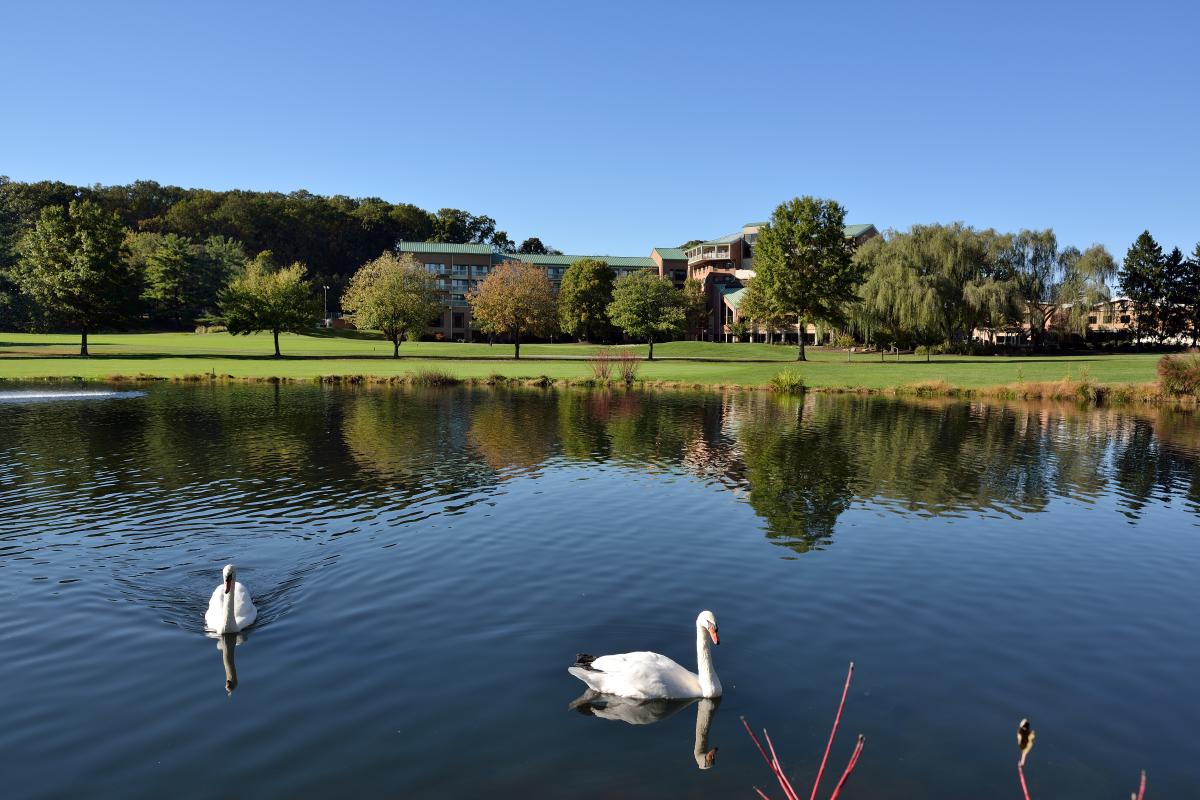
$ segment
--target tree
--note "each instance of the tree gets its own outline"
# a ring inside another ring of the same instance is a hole
[[[705,326],[708,314],[707,302],[703,282],[695,278],[686,278],[682,288],[682,294],[684,302],[685,322],[686,331],[689,336],[694,336],[698,339]]]
[[[21,260],[15,275],[21,290],[59,321],[81,330],[80,356],[88,356],[88,333],[102,325],[121,324],[135,309],[138,286],[136,273],[125,256],[125,231],[118,217],[92,202],[71,200],[67,207],[49,206],[43,208],[34,226],[22,239],[19,247]]]
[[[160,238],[145,258],[145,286],[143,297],[157,314],[171,319],[179,326],[192,319],[199,313],[198,299],[200,263],[198,249],[190,238],[171,233]]]
[[[429,241],[437,242],[491,244],[496,230],[496,221],[492,218],[484,215],[476,216],[460,209],[442,208],[433,216],[432,229]]]
[[[390,252],[386,252],[377,258],[363,265],[351,279],[341,301],[342,308],[355,316],[358,327],[380,330],[393,345],[393,357],[398,358],[400,345],[406,336],[411,336],[424,330],[430,320],[438,314],[442,306],[441,298],[434,279],[410,253],[401,258]]]
[[[220,302],[221,314],[230,333],[237,335],[269,330],[273,336],[275,358],[280,358],[279,337],[280,332],[298,333],[310,329],[320,312],[318,302],[306,277],[307,270],[303,264],[296,262],[286,268],[272,269],[270,252],[263,252],[248,264],[243,275],[234,279],[221,295]]]
[[[526,334],[548,336],[554,332],[556,325],[556,302],[550,283],[544,271],[533,265],[522,262],[507,261],[498,265],[478,287],[471,290],[467,297],[474,318],[484,332],[510,335],[514,343],[514,357],[519,360],[521,337]]]
[[[511,254],[517,251],[515,242],[510,239],[505,231],[495,231],[491,237],[490,245],[494,253],[501,254]]]
[[[1063,249],[1058,256],[1058,269],[1052,291],[1056,304],[1051,318],[1057,326],[1069,333],[1086,336],[1088,320],[1097,304],[1109,299],[1108,283],[1117,273],[1115,260],[1103,245],[1095,244],[1081,252],[1072,246]]]
[[[1164,284],[1164,258],[1162,249],[1147,230],[1140,234],[1128,251],[1118,277],[1120,289],[1134,306],[1135,343],[1140,343],[1145,331],[1157,329],[1157,306],[1164,299],[1166,292]]]
[[[1185,306],[1184,285],[1187,268],[1186,261],[1180,249],[1176,247],[1163,258],[1163,282],[1165,290],[1159,318],[1159,342],[1161,343],[1168,338],[1175,337],[1184,331],[1188,313]]]
[[[775,332],[790,323],[787,315],[771,304],[770,300],[762,289],[763,285],[755,278],[751,278],[747,283],[738,306],[739,316],[754,323],[756,327],[763,327],[767,333],[767,339],[769,343],[774,343]]]
[[[1190,257],[1184,260],[1179,275],[1179,280],[1175,283],[1176,299],[1183,311],[1183,323],[1182,330],[1191,334],[1193,348],[1200,340],[1200,243],[1197,243]]]
[[[833,325],[845,323],[847,305],[857,299],[854,291],[862,276],[862,268],[852,259],[853,245],[844,236],[844,209],[837,202],[805,196],[780,204],[775,210],[769,223],[760,228],[755,249],[756,281],[761,281],[761,290],[772,306],[796,319],[801,330],[797,360],[805,361],[804,324],[811,321],[821,321]]]
[[[606,310],[613,298],[614,270],[605,262],[597,259],[583,258],[570,263],[563,276],[558,295],[559,325],[563,331],[586,341],[596,341],[610,336],[612,326]]]
[[[1040,348],[1048,330],[1057,323],[1068,331],[1082,335],[1086,332],[1087,318],[1095,304],[1108,299],[1107,283],[1115,274],[1115,262],[1101,245],[1094,245],[1083,253],[1074,247],[1068,247],[1059,252],[1054,231],[1048,229],[1041,231],[1023,230],[1013,237],[1009,257],[1014,270],[1019,294],[1034,346]]]
[[[246,250],[239,241],[225,236],[213,235],[204,240],[203,248],[198,299],[202,308],[214,308],[220,292],[229,282],[243,273],[247,262]]]
[[[538,237],[529,237],[521,243],[518,252],[522,254],[537,254],[544,255],[548,252],[546,247]]]
[[[686,319],[685,303],[682,294],[674,288],[670,281],[648,269],[623,275],[614,282],[613,298],[607,309],[610,321],[632,338],[646,340],[649,346],[648,359],[653,361],[653,346],[656,339],[662,340],[679,332]]]
[[[1004,256],[1011,247],[1007,239],[990,230],[980,232],[957,223],[952,225],[918,225],[905,232],[870,239],[857,250],[854,259],[866,273],[858,292],[859,301],[852,310],[858,330],[881,346],[887,342],[928,346],[965,340],[978,325],[992,325],[1019,316],[1016,281]]]

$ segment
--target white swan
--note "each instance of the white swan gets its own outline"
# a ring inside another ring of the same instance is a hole
[[[700,613],[695,621],[698,674],[690,672],[668,657],[656,653],[642,651],[596,657],[586,654],[579,654],[575,664],[568,668],[568,672],[581,680],[596,692],[641,700],[660,699],[713,698],[722,695],[722,686],[713,668],[709,646],[710,638],[713,645],[719,645],[717,622],[712,612],[707,610]]]
[[[236,633],[250,626],[256,619],[257,611],[244,585],[236,581],[236,566],[229,564],[222,569],[223,580],[213,591],[205,617],[206,628],[219,634]]]

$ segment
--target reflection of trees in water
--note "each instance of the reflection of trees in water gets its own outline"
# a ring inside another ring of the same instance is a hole
[[[497,392],[486,395],[482,401],[471,403],[470,424],[466,440],[490,468],[500,474],[534,472],[543,465],[554,451],[558,436],[553,395]]]
[[[737,431],[741,457],[744,461],[749,503],[767,525],[767,535],[797,552],[803,553],[829,539],[838,517],[852,503],[854,470],[846,443],[845,420],[835,416],[826,418],[818,425],[806,424],[806,416],[813,414],[815,404],[800,399],[769,397],[751,405]]]
[[[356,466],[364,472],[366,478],[392,494],[409,495],[434,490],[443,493],[464,491],[494,482],[492,470],[466,453],[469,418],[463,397],[444,390],[434,390],[411,393],[384,388],[363,390],[343,398],[341,433],[348,453]]]
[[[1130,518],[1138,519],[1144,506],[1181,496],[1193,511],[1200,505],[1200,427],[1193,412],[1145,407],[1120,411],[1031,404],[995,405],[938,400],[912,402],[880,397],[813,395],[800,399],[755,393],[517,391],[478,389],[439,389],[197,386],[157,387],[138,400],[22,407],[0,417],[0,450],[7,485],[48,486],[79,498],[166,489],[154,502],[196,502],[220,483],[223,501],[236,509],[243,493],[252,508],[296,509],[313,496],[325,504],[403,505],[409,495],[471,494],[512,473],[535,476],[548,459],[614,464],[633,470],[683,470],[743,494],[773,537],[801,552],[829,539],[841,514],[859,497],[904,512],[937,515],[972,513],[1037,514],[1058,496],[1091,500],[1112,491]],[[35,521],[17,521],[16,531],[32,531]]]

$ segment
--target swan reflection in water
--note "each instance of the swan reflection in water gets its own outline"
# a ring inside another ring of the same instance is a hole
[[[225,673],[225,690],[230,697],[237,687],[238,683],[234,652],[237,645],[242,644],[245,640],[244,635],[240,633],[227,633],[223,634],[209,634],[217,637],[217,649],[221,651],[223,665]]]
[[[718,748],[709,746],[709,733],[713,718],[721,702],[721,697],[712,698],[640,701],[618,696],[598,693],[589,689],[568,706],[582,714],[610,720],[617,720],[633,725],[646,725],[656,723],[666,719],[694,704],[697,709],[693,754],[697,768],[703,770],[709,769],[714,765]]]

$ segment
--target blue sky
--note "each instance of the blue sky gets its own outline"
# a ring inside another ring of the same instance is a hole
[[[181,185],[347,194],[490,214],[516,241],[533,234],[569,253],[646,254],[651,247],[725,234],[797,194],[833,197],[849,208],[848,220],[902,229],[913,223],[960,220],[984,228],[1054,227],[1062,244],[1104,243],[1120,258],[1137,233],[1148,227],[1161,243],[1190,250],[1200,238],[1200,62],[1196,58],[1197,4],[1080,2],[634,3],[166,2],[10,2],[0,5],[0,173],[19,180],[119,183],[145,178]]]

